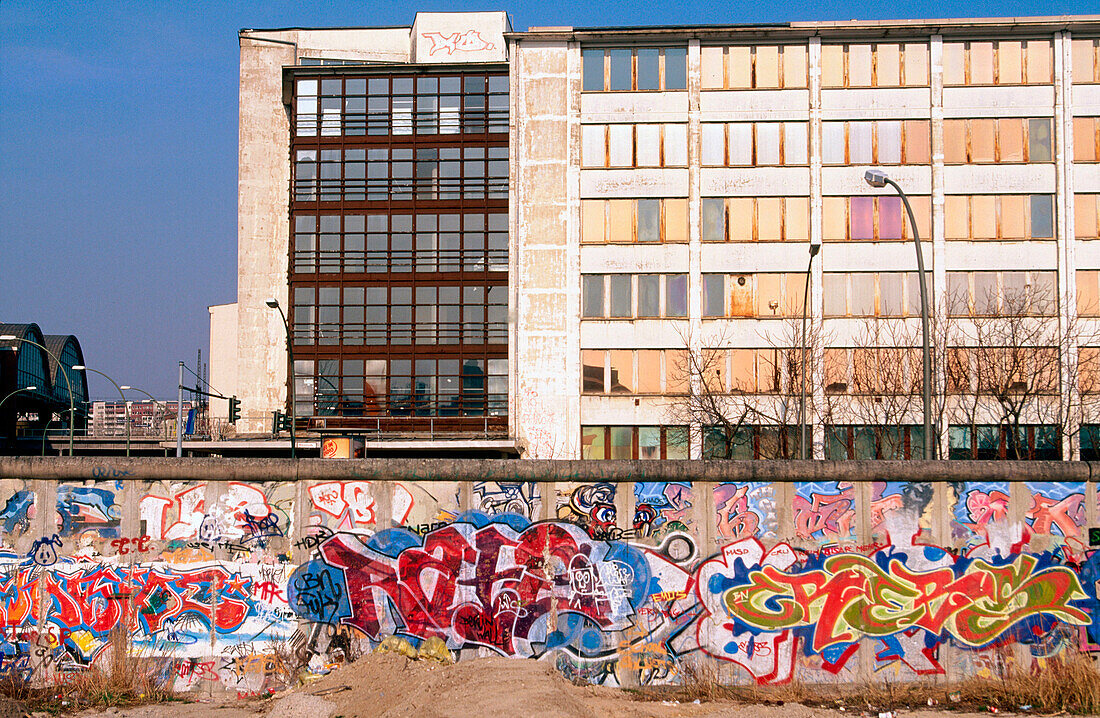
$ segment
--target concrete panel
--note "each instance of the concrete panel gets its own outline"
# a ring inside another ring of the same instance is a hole
[[[809,116],[809,91],[805,89],[794,90],[710,91],[700,93],[700,118],[702,122],[729,121],[792,121],[807,120]]]
[[[912,242],[897,242],[829,242],[824,245],[820,255],[824,272],[889,271],[916,271],[916,252]],[[931,242],[925,240],[922,244],[926,269],[931,272],[933,247]]]
[[[1100,115],[1100,85],[1095,84],[1085,85],[1076,84],[1072,86],[1072,114],[1076,116],[1095,116]]]
[[[1076,269],[1100,269],[1100,240],[1077,240],[1075,245],[1076,255]]]
[[[924,119],[930,117],[931,105],[929,88],[866,88],[862,89],[821,90],[822,120],[855,119]]]
[[[670,400],[662,397],[641,396],[637,397],[599,396],[583,396],[581,400],[581,425],[626,425],[655,426],[671,424],[674,420],[674,416],[670,410]]]
[[[810,184],[808,167],[757,167],[755,168],[704,168],[700,169],[701,193],[702,197],[729,196],[808,196]]]
[[[1090,164],[1082,163],[1073,165],[1073,191],[1077,193],[1100,193],[1100,165],[1094,163]]]
[[[688,105],[688,93],[683,91],[673,92],[614,92],[582,93],[580,123],[653,122],[680,123],[687,121]]]
[[[302,29],[293,31],[297,40],[299,56],[306,57],[379,62],[409,62],[411,57],[411,34],[409,28],[348,28],[344,29]],[[269,37],[271,33],[264,31],[258,31],[253,34],[258,37]]]
[[[571,214],[564,205],[545,203],[531,205],[525,208],[520,219],[521,224],[530,244],[538,246],[555,245],[560,246],[566,244],[568,240],[566,235],[562,230]]]
[[[581,170],[580,175],[580,198],[632,197],[686,197],[688,192],[688,169],[679,169],[640,168],[631,170]]]
[[[1057,268],[1057,244],[1054,240],[1022,242],[950,241],[945,243],[947,271],[1006,270],[1035,269],[1053,270]]]
[[[1052,194],[1055,190],[1055,168],[1053,164],[993,164],[989,165],[952,165],[943,167],[944,191],[948,194],[1037,193]]]
[[[688,269],[688,246],[684,244],[636,244],[632,245],[582,245],[580,252],[581,259],[580,272],[585,273],[642,273],[649,272],[686,273]]]
[[[563,278],[567,271],[568,252],[563,248],[540,247],[526,247],[519,258],[519,270],[524,278],[524,285],[526,291],[551,290],[561,290]]]
[[[530,120],[539,120],[555,116],[560,113],[562,127],[566,129],[567,125],[565,120],[566,96],[566,89],[565,84],[560,77],[550,76],[528,78],[524,83],[523,109]],[[560,155],[563,144],[549,144],[549,149]]]
[[[684,348],[686,343],[684,338],[687,334],[687,320],[655,320],[612,321],[584,320],[580,321],[581,337],[581,348],[602,349],[624,348],[637,349]]]
[[[944,118],[993,117],[1049,117],[1053,115],[1054,107],[1054,86],[991,86],[989,87],[945,87],[943,91]]]
[[[866,195],[871,194],[896,195],[895,189],[888,187],[877,189],[867,184],[864,178],[865,171],[872,168],[881,169],[875,165],[866,166],[822,167],[822,179],[823,195]],[[890,178],[899,184],[908,195],[927,195],[931,193],[932,181],[932,170],[930,166],[902,165],[882,168]]]
[[[511,30],[506,12],[417,12],[412,29],[413,49],[412,61],[419,63],[491,62],[503,62],[507,60],[507,49],[503,34]]]
[[[808,254],[808,242],[728,242],[726,243],[705,243],[701,245],[701,263],[707,272],[743,273],[748,272],[804,272],[807,266]]]
[[[568,327],[566,311],[570,308],[566,297],[560,293],[541,293],[529,291],[520,296],[517,312],[531,325],[538,326],[541,332],[565,332]]]

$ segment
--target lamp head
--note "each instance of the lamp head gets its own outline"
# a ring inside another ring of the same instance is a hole
[[[14,341],[18,338],[14,335],[6,334],[8,335],[0,335],[0,341]]]
[[[129,385],[121,385],[119,388],[122,390],[130,390],[133,388]]]
[[[275,309],[279,307],[279,301],[275,298],[270,298],[265,301],[265,304],[270,308]]]
[[[37,386],[33,385],[22,388],[24,392],[25,391],[33,391],[37,390]]]
[[[887,175],[881,170],[870,169],[866,171],[864,177],[867,183],[873,187],[878,188],[884,187],[887,183],[888,179]]]
[[[87,367],[84,365],[73,365],[72,364],[71,369],[75,371],[85,371]]]

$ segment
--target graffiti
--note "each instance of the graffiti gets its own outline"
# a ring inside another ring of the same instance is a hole
[[[473,484],[473,493],[477,500],[476,509],[487,515],[514,514],[530,520],[536,519],[541,506],[541,498],[537,484],[530,482],[492,482],[480,481]]]
[[[60,538],[56,533],[51,536],[38,538],[34,541],[28,555],[38,566],[51,566],[56,563],[58,558],[57,549],[62,548],[63,544]]]
[[[754,538],[725,547],[722,555],[701,564],[695,586],[708,615],[698,626],[699,643],[710,655],[744,665],[761,681],[788,678],[796,644],[803,643],[807,654],[820,654],[826,668],[839,670],[858,648],[860,639],[880,639],[883,647],[876,653],[882,661],[903,649],[902,642],[923,641],[924,649],[931,649],[948,639],[965,648],[978,649],[1010,637],[1029,644],[1056,624],[1086,625],[1092,622],[1087,608],[1093,604],[1073,570],[1055,563],[1051,554],[1022,554],[995,560],[959,558],[940,550],[926,549],[916,558],[890,548],[870,556],[855,553],[813,557],[801,562],[785,543],[768,550]],[[755,648],[760,642],[771,647],[767,662]],[[752,650],[740,649],[741,643],[751,638]]]
[[[354,536],[334,535],[319,548],[323,559],[311,561],[293,574],[288,595],[290,605],[302,618],[340,622],[358,628],[374,640],[399,632],[421,640],[435,636],[445,640],[449,648],[485,647],[506,655],[537,656],[551,649],[567,650],[583,656],[620,652],[612,633],[631,625],[638,610],[656,593],[681,590],[686,597],[691,575],[660,555],[642,548],[594,539],[574,523],[547,522],[530,524],[520,530],[491,516],[470,514],[461,522],[452,523],[422,537],[403,529],[388,529],[366,541]],[[679,618],[690,606],[679,606],[669,613]]]
[[[634,535],[639,537],[660,536],[672,531],[686,531],[690,522],[689,511],[693,504],[691,482],[639,482],[634,484],[635,512],[633,523]]]
[[[20,490],[13,493],[7,500],[4,508],[0,515],[4,535],[18,536],[30,530],[31,521],[34,517],[35,496],[34,492],[26,490]]]
[[[143,532],[158,540],[197,539],[203,543],[213,543],[225,539],[240,539],[250,536],[249,525],[268,518],[274,511],[262,489],[254,485],[229,481],[226,491],[208,513],[206,505],[206,484],[200,483],[175,492],[171,497],[148,493],[140,500],[140,517],[143,524]]]
[[[123,470],[108,466],[95,466],[91,471],[92,477],[98,479],[116,479],[130,476],[133,474],[128,470]]]
[[[278,525],[278,516],[272,514],[262,517],[253,517],[246,508],[243,513],[243,523],[246,530],[245,543],[256,541],[260,547],[267,547],[267,539],[285,536],[282,530]]]
[[[1032,504],[1024,516],[1035,533],[1055,535],[1067,538],[1078,538],[1081,534],[1081,528],[1086,523],[1085,510],[1085,483],[1028,482],[1026,485],[1032,497]]]
[[[329,516],[336,520],[335,530],[353,530],[361,527],[374,525],[376,521],[375,501],[371,493],[369,483],[360,481],[348,482],[333,482],[315,484],[308,489],[313,508],[325,515]]]
[[[806,482],[797,484],[793,504],[797,536],[804,539],[848,539],[854,537],[854,489],[849,482]]]
[[[617,512],[615,505],[616,485],[608,483],[581,484],[571,491],[567,501],[558,506],[558,518],[578,525],[595,537],[604,538],[621,538],[625,536],[624,532],[616,526]]]
[[[777,529],[774,493],[771,485],[766,483],[753,482],[740,484],[732,483],[722,483],[715,486],[713,490],[715,508],[717,515],[717,536],[724,540],[738,540],[754,536],[761,538],[775,538]]]
[[[145,535],[140,537],[130,538],[119,538],[111,540],[110,545],[116,549],[119,555],[125,555],[132,552],[145,553],[152,550],[149,544],[151,540],[151,536]]]
[[[933,498],[932,484],[925,482],[893,482],[877,481],[872,483],[872,492],[870,516],[873,537],[877,540],[889,541],[891,535],[902,537],[912,537],[912,545],[930,543],[931,517],[927,514]]]
[[[116,503],[115,491],[109,488],[85,486],[71,486],[62,484],[58,487],[56,504],[59,534],[64,537],[81,534],[88,531],[93,531],[103,537],[113,538],[118,536],[121,517],[121,509]]]
[[[449,56],[456,52],[466,52],[489,51],[495,49],[495,45],[482,38],[479,30],[467,30],[469,31],[444,34],[439,32],[421,33],[422,37],[431,41],[433,46],[428,51],[429,56],[434,56],[439,51]]]
[[[145,495],[140,501],[140,518],[142,522],[142,532],[152,536],[156,539],[190,539],[196,537],[200,524],[204,523],[205,511],[205,484],[198,484],[175,493],[171,498],[149,494]],[[174,512],[176,520],[170,521],[170,512]]]

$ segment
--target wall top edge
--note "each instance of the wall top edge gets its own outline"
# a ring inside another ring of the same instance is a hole
[[[718,482],[906,481],[911,482],[975,481],[1092,481],[1094,464],[1080,461],[791,461],[619,460],[600,461],[568,460],[476,459],[363,459],[353,460],[244,458],[9,457],[0,457],[0,478],[52,480],[240,481],[249,482],[349,479],[369,481],[423,481],[630,482],[663,481]],[[1100,479],[1100,464],[1094,470]]]

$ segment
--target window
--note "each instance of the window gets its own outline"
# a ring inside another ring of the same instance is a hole
[[[1100,276],[1100,271],[1094,270],[1076,270],[1076,286],[1077,308],[1078,314],[1084,316],[1100,316]]]
[[[944,121],[945,164],[975,163],[1051,162],[1051,119],[990,118],[986,119],[949,119]]]
[[[914,272],[890,273],[823,273],[824,317],[865,316],[894,317],[921,316],[919,275]]]
[[[719,394],[765,394],[778,392],[782,384],[784,367],[782,351],[774,348],[741,348],[737,349],[704,349],[700,368],[703,375],[707,391]],[[792,366],[786,366],[787,379],[792,381],[798,370]]]
[[[701,203],[701,237],[704,242],[794,241],[805,242],[809,237],[809,199],[805,197],[734,197],[730,198],[702,198]]]
[[[758,273],[729,275],[719,274],[703,274],[703,318],[739,317],[776,318],[801,316],[805,273]]]
[[[1048,84],[1052,82],[1053,51],[1051,40],[1039,40],[1015,41],[1002,40],[996,41],[943,42],[944,86],[985,85]]]
[[[680,356],[683,350],[656,349],[622,350],[585,349],[581,351],[582,374],[582,394],[610,394],[655,395],[685,393],[686,387],[684,379],[688,376],[688,366]]]
[[[685,47],[613,48],[609,49],[587,48],[582,49],[582,91],[590,92],[611,91],[686,90],[686,66],[687,52]]]
[[[945,198],[945,233],[948,240],[959,239],[1054,239],[1053,195],[986,195],[958,196],[950,195]]]
[[[507,145],[493,147],[477,146],[409,149],[389,148],[347,149],[299,149],[295,151],[293,194],[295,202],[371,201],[410,200],[507,199],[509,163]]]
[[[911,395],[920,393],[923,381],[922,353],[918,347],[890,346],[886,347],[829,348],[824,352],[825,392],[832,395],[847,394],[858,396]]]
[[[1100,83],[1100,61],[1096,58],[1100,57],[1100,39],[1073,39],[1071,43],[1072,49],[1072,80],[1074,84]]]
[[[1075,194],[1074,199],[1074,214],[1075,234],[1078,239],[1095,239],[1100,238],[1100,225],[1097,224],[1100,217],[1100,195],[1094,194]]]
[[[723,427],[703,427],[703,459],[749,459],[766,460],[798,458],[800,454],[801,432],[797,426],[756,426],[742,425],[731,430]]]
[[[827,165],[864,164],[888,165],[909,164],[928,164],[930,160],[930,122],[926,120],[881,120],[875,121],[822,122],[822,143],[823,163]]]
[[[687,276],[651,274],[640,275],[622,274],[582,274],[582,318],[598,319],[669,318],[687,317]]]
[[[1097,162],[1100,158],[1100,117],[1073,117],[1074,161],[1079,162]]]
[[[612,200],[581,200],[581,243],[629,243],[686,242],[688,238],[688,205],[686,199],[616,199]]]
[[[582,130],[582,165],[587,168],[618,167],[681,167],[687,165],[687,126],[683,124],[617,124],[613,125],[583,125]]]
[[[826,460],[906,460],[923,458],[924,449],[923,426],[891,426],[827,425],[825,429],[826,439]]]
[[[758,123],[730,123],[726,124],[706,123],[702,125],[702,165],[707,166],[760,166],[781,165],[798,166],[808,164],[808,124],[804,122],[762,122]]]
[[[912,239],[912,229],[900,198],[896,196],[886,195],[876,196],[867,195],[854,197],[823,197],[823,238],[827,241],[884,241]],[[931,240],[931,202],[928,196],[910,196],[909,201],[918,224],[919,235],[923,241]]]
[[[689,459],[688,428],[684,426],[581,426],[581,450],[583,459]]]
[[[1029,314],[1043,316],[1052,316],[1057,312],[1057,272],[1033,272],[947,272],[947,300],[949,313],[953,316],[977,315],[982,316],[1003,314],[1010,315]]]
[[[808,68],[806,45],[783,45],[779,46],[705,46],[701,48],[702,90],[724,89],[758,89],[807,88]]]
[[[306,137],[412,135],[437,135],[503,133],[508,132],[508,75],[456,74],[433,76],[360,77],[344,76],[296,79],[293,128],[296,137]]]
[[[1021,426],[1017,427],[988,425],[952,425],[949,429],[949,459],[970,459],[993,460],[1005,459],[1028,460],[1061,460],[1061,439],[1057,426],[1049,425]]]
[[[929,74],[928,45],[923,43],[880,43],[876,44],[831,45],[825,44],[821,46],[822,88],[924,86],[929,85]]]

